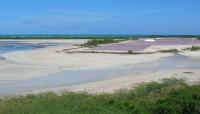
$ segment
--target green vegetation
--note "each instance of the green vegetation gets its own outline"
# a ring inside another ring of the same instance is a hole
[[[191,46],[193,47],[189,50],[194,51],[199,51],[200,50],[200,46]]]
[[[128,54],[134,54],[134,51],[130,50],[128,50]]]
[[[176,49],[170,49],[168,50],[161,50],[157,52],[166,53],[178,53],[180,51]]]
[[[114,39],[109,39],[111,38],[107,39],[92,39],[83,44],[82,46],[90,47],[95,46],[102,44],[115,43],[122,41],[124,40]]]
[[[185,83],[181,80],[173,79],[165,79],[161,83],[153,82],[148,84],[144,84],[140,85],[134,89],[130,90],[120,90],[113,94],[108,94],[92,95],[85,93],[66,93],[61,96],[59,96],[53,93],[47,93],[36,95],[31,95],[16,97],[0,100],[0,114],[200,114],[200,85],[194,85],[190,86]]]

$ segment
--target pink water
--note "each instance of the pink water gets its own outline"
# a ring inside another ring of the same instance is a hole
[[[151,42],[153,41],[145,41],[144,39],[134,40],[128,43],[118,44],[114,44],[102,46],[97,47],[92,50],[106,50],[110,51],[108,50],[115,51],[126,51],[130,50],[135,51],[142,51],[148,47],[150,46],[157,45],[200,45],[200,40],[189,38],[168,38],[166,39],[155,39],[155,41]]]

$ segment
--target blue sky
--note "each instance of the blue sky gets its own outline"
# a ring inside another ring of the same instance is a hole
[[[200,34],[200,0],[0,0],[0,34]]]

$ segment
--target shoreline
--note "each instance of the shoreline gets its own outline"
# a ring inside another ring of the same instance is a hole
[[[92,69],[97,68],[95,69],[101,68],[105,68],[109,67],[125,65],[132,64],[136,64],[140,63],[153,61],[164,57],[168,57],[174,55],[170,53],[166,53],[144,54],[133,55],[123,54],[112,54],[92,53],[76,53],[70,54],[63,52],[56,52],[59,51],[74,48],[74,46],[54,46],[52,47],[48,47],[34,50],[22,51],[13,52],[5,54],[2,54],[2,57],[6,58],[9,61],[14,61],[17,63],[25,64],[38,65],[50,66],[57,67],[66,67],[69,69]]]
[[[163,80],[164,79],[173,78],[182,79],[188,83],[188,84],[192,84],[192,85],[200,82],[200,72],[197,68],[197,70],[191,69],[178,69],[174,70],[166,70],[154,72],[150,72],[131,74],[126,76],[122,76],[115,78],[99,81],[92,82],[81,84],[66,86],[51,88],[47,88],[36,90],[30,91],[32,92],[23,93],[24,95],[27,94],[36,94],[48,92],[54,92],[58,94],[61,94],[67,92],[84,92],[92,94],[107,93],[113,93],[122,89],[131,89],[141,84],[146,83],[152,82],[154,81],[159,82]]]
[[[155,54],[137,55],[107,54],[92,54],[94,53],[85,54],[79,53],[81,54],[72,54],[60,53],[56,53],[56,50],[59,50],[66,49],[66,47],[60,46],[56,46],[52,47],[47,47],[39,49],[22,51],[10,52],[11,53],[2,54],[1,56],[5,58],[5,60],[1,60],[0,63],[1,64],[0,69],[0,76],[1,80],[24,80],[42,77],[61,72],[67,70],[77,70],[81,69],[85,70],[100,69],[104,69],[108,68],[113,67],[128,65],[143,63],[157,60],[161,58],[166,57],[172,56],[172,54]],[[13,72],[8,72],[8,71],[12,71]]]
[[[72,49],[79,50],[78,46],[73,46],[73,44],[80,43],[84,40],[78,41],[80,40],[69,40],[65,41],[59,40],[53,40],[54,43],[59,41],[71,44],[72,45],[52,46],[48,46],[44,48],[40,48],[32,50],[20,51],[13,52],[2,54],[0,55],[7,60],[0,60],[0,79],[5,81],[14,80],[18,81],[29,80],[37,78],[46,77],[50,75],[54,74],[68,70],[72,70],[76,71],[81,69],[82,70],[89,70],[108,69],[112,67],[116,67],[143,64],[159,60],[163,58],[174,57],[173,53],[165,53],[143,54],[113,54],[91,53],[67,53],[64,50]],[[139,83],[153,81],[158,81],[163,78],[169,78],[173,76],[171,76],[170,72],[178,72],[179,74],[183,74],[183,76],[177,76],[180,77],[184,77],[188,75],[190,76],[195,76],[195,78],[188,78],[191,80],[196,79],[200,76],[195,74],[200,74],[200,73],[194,69],[176,69],[174,70],[158,71],[159,76],[153,77],[156,75],[151,72],[147,72],[139,74],[133,74],[126,76],[121,76],[101,81],[87,83],[85,84],[78,84],[73,86],[69,86],[54,88],[34,90],[33,93],[36,93],[42,91],[46,91],[51,90],[57,92],[57,91],[61,92],[63,90],[75,91],[76,92],[83,91],[87,91],[92,93],[105,92],[112,92],[119,89],[124,88],[129,88],[135,86]],[[185,51],[180,53],[180,54],[188,57],[195,58],[195,59],[200,57],[200,51],[191,52],[189,51]],[[155,49],[164,49],[163,46],[157,46],[155,47],[150,47],[146,50],[151,51]],[[166,49],[177,47],[182,48],[186,46],[178,46],[174,45],[171,47],[164,47]],[[46,40],[39,41],[34,42],[30,41],[30,42],[35,43],[43,43],[48,41]],[[194,74],[190,74],[191,71],[196,73]],[[52,42],[49,39],[48,42]],[[188,73],[182,73],[186,71]],[[162,78],[159,78],[160,75]]]

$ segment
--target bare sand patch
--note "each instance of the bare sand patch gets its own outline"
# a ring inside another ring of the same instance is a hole
[[[10,63],[6,63],[4,64],[0,63],[1,67],[0,65],[0,77],[1,81],[14,81],[25,80],[34,78],[38,77],[45,76],[55,73],[59,72],[59,69],[50,67],[42,66],[25,65],[15,64]]]
[[[161,53],[153,54],[147,54],[133,55],[113,54],[91,53],[76,53],[72,54],[61,52],[57,52],[66,49],[74,48],[76,46],[55,46],[53,47],[49,47],[41,49],[25,51],[22,51],[14,52],[2,55],[4,57],[9,61],[14,61],[15,63],[22,64],[41,65],[43,65],[53,67],[60,67],[70,69],[85,69],[102,68],[116,66],[134,64],[152,61],[164,57],[172,56],[172,54],[159,54]]]
[[[195,58],[200,59],[200,51],[185,51],[181,53],[182,55]]]
[[[50,88],[39,90],[33,91],[30,93],[35,93],[46,92],[51,91],[59,93],[66,92],[80,92],[99,93],[111,93],[117,90],[122,89],[129,89],[139,84],[144,83],[155,81],[160,81],[163,79],[168,78],[172,78],[185,79],[187,83],[193,84],[198,83],[200,80],[200,72],[199,70],[189,69],[178,69],[174,70],[168,70],[156,72],[148,72],[136,74],[132,74],[127,76],[121,76],[121,77],[103,81],[92,82],[90,83],[82,84],[71,86],[62,87],[54,88]],[[193,72],[191,73],[184,73],[186,72]]]

